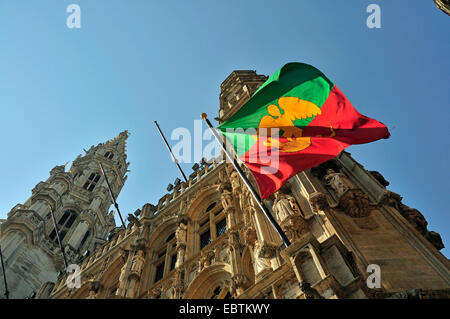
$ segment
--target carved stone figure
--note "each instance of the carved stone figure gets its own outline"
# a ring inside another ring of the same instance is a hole
[[[300,210],[296,201],[292,196],[279,192],[275,193],[275,200],[273,205],[273,209],[276,214],[279,223],[281,223],[287,218],[291,216],[299,216],[303,215]]]
[[[142,250],[138,250],[131,262],[131,272],[140,276],[141,272],[142,271],[145,259],[144,257],[144,253]]]
[[[401,203],[400,206],[400,212],[403,217],[411,224],[415,227],[418,232],[423,235],[426,239],[432,243],[435,248],[439,250],[445,247],[444,246],[440,235],[433,231],[429,231],[427,228],[428,223],[425,218],[417,209],[413,209],[408,206]]]
[[[221,191],[221,196],[222,206],[226,209],[233,206],[232,188],[230,183],[226,182],[227,183],[222,183],[219,188],[220,193]]]
[[[234,170],[231,174],[230,178],[231,182],[231,185],[234,192],[240,192],[241,190],[240,179],[239,174],[235,171]]]
[[[265,270],[272,270],[270,259],[268,257],[267,249],[266,245],[262,245],[258,240],[255,243],[254,247],[255,267],[255,273],[257,274]]]
[[[182,222],[180,222],[177,229],[175,234],[177,243],[177,246],[181,246],[186,244],[187,225]]]
[[[331,187],[336,193],[338,197],[339,198],[344,195],[347,191],[353,187],[353,185],[343,173],[336,173],[333,169],[329,169],[328,168],[327,173],[324,178],[327,184],[326,185]]]
[[[214,251],[211,250],[207,252],[202,251],[201,254],[201,256],[199,262],[199,267],[200,271],[214,263],[214,259],[215,255]]]

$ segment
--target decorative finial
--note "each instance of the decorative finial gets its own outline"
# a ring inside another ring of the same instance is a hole
[[[206,118],[207,120],[207,114],[206,113],[202,113],[201,116],[201,118],[205,120]]]

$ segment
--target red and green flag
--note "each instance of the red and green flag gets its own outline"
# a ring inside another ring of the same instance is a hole
[[[349,145],[367,143],[383,138],[388,138],[390,134],[386,126],[380,122],[360,114],[351,104],[337,86],[315,67],[301,63],[288,63],[271,76],[233,116],[219,126],[219,130],[231,142],[237,155],[253,173],[263,199],[268,197],[279,189],[286,180],[300,172],[320,164],[335,157]]]

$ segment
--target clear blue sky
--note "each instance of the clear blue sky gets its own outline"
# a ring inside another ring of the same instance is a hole
[[[331,0],[297,1],[244,1],[56,0],[25,1],[3,0],[0,4],[0,120],[2,140],[0,162],[0,218],[4,218],[13,206],[26,200],[37,183],[47,178],[51,168],[74,159],[83,149],[108,140],[127,128],[131,134],[128,140],[129,179],[117,200],[124,214],[133,212],[147,202],[154,203],[164,194],[167,184],[179,176],[154,127],[153,120],[157,119],[167,135],[176,127],[193,128],[193,122],[203,111],[217,117],[219,85],[234,69],[252,69],[261,74],[271,74],[285,63],[295,61],[309,63],[319,68],[335,82],[359,111],[388,125],[392,135],[390,139],[348,148],[352,155],[369,170],[379,170],[390,183],[389,189],[402,195],[406,204],[420,210],[429,222],[429,229],[440,233],[446,246],[450,246],[448,203],[449,195],[449,86],[450,18],[437,9],[432,1]],[[71,2],[81,6],[81,30],[68,29],[66,8]],[[381,5],[381,29],[367,29],[367,7],[371,2]],[[193,164],[182,164],[189,175]],[[442,251],[448,255],[448,247]]]

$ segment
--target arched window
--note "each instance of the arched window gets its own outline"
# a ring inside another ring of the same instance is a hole
[[[200,218],[198,222],[198,232],[199,244],[200,250],[209,244],[214,240],[224,234],[227,228],[227,224],[225,214],[224,216],[222,205],[217,205],[215,201],[207,207],[204,214]]]
[[[213,291],[210,297],[210,299],[232,299],[232,296],[228,288],[220,286],[217,286]]]
[[[86,241],[90,235],[90,231],[88,230],[83,237],[82,242],[81,240],[80,246],[83,246]]]
[[[110,159],[111,160],[114,156],[114,154],[108,151],[108,152],[105,153],[104,157]]]
[[[62,241],[69,230],[77,218],[77,214],[75,211],[71,210],[66,210],[63,215],[58,222],[58,226],[60,238],[61,242]],[[49,236],[51,240],[57,243],[56,229],[53,229]]]
[[[156,259],[153,264],[155,268],[154,280],[152,281],[155,283],[160,280],[174,269],[177,261],[176,240],[175,236],[175,232],[169,235],[166,239],[163,245],[157,251]]]
[[[83,187],[85,189],[90,191],[94,191],[93,190],[95,187],[100,178],[100,175],[96,173],[92,173],[88,178]]]

